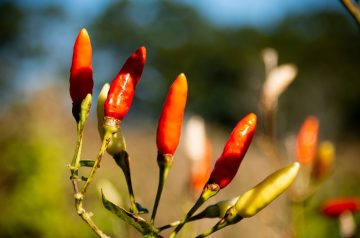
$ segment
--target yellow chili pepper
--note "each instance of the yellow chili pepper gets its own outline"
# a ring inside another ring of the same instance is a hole
[[[318,181],[320,181],[328,177],[332,171],[334,166],[335,156],[335,147],[333,143],[329,141],[325,141],[320,144],[318,151],[318,154],[314,164],[314,168],[312,174],[314,178]]]
[[[294,180],[299,170],[300,165],[297,161],[288,165],[288,166],[277,171],[272,174],[256,186],[239,197],[239,198],[235,205],[235,208],[238,216],[240,216],[244,218],[253,216],[269,204],[287,189],[291,184]]]

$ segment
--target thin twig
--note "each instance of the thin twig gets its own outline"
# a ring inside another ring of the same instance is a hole
[[[354,0],[341,0],[341,1],[344,6],[352,16],[354,19],[359,25],[360,27],[360,6],[356,5],[353,1]]]

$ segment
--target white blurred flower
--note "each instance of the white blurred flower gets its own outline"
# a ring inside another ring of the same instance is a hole
[[[277,67],[278,61],[278,54],[276,50],[272,48],[265,48],[262,52],[262,58],[265,65],[266,74],[267,76],[270,72],[272,70]]]
[[[268,109],[277,105],[277,102],[279,97],[287,88],[293,81],[295,78],[297,74],[297,69],[295,65],[291,64],[285,64],[271,70],[268,75],[264,83],[263,88],[263,102],[266,107]]]
[[[340,213],[339,220],[340,232],[342,237],[353,237],[353,236],[355,233],[356,229],[356,225],[353,214],[349,211],[346,211],[341,214]]]
[[[201,117],[197,116],[192,116],[187,122],[185,126],[185,150],[187,154],[188,157],[193,161],[200,160],[204,157],[206,149],[206,136],[205,125],[204,121]]]
[[[185,146],[185,150],[187,155],[191,161],[190,177],[190,181],[194,189],[197,193],[201,192],[209,177],[211,170],[211,147],[210,143],[207,138],[204,120],[198,116],[192,116],[187,122],[185,126],[185,137],[186,141]]]

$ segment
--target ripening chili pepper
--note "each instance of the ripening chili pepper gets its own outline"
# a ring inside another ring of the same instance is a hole
[[[322,180],[328,176],[331,172],[333,170],[335,157],[335,146],[329,141],[325,141],[321,143],[320,143],[316,159],[314,164],[314,168],[312,172],[312,176],[318,181]]]
[[[141,47],[129,57],[117,75],[113,80],[111,84],[107,98],[104,105],[104,113],[105,117],[116,119],[121,121],[129,111],[133,98],[135,89],[137,84],[140,79],[144,66],[146,59],[146,51],[145,47]]]
[[[98,97],[97,109],[98,129],[98,130],[101,140],[103,140],[105,133],[104,126],[103,128],[104,116],[104,103],[107,97],[110,86],[107,82],[103,87]],[[113,156],[122,152],[126,150],[126,147],[125,140],[120,129],[117,132],[112,135],[111,139],[107,148],[107,152],[111,155]]]
[[[298,162],[295,162],[275,172],[269,176],[260,183],[250,190],[240,196],[234,207],[235,207],[238,216],[244,218],[253,216],[269,204],[286,190],[292,183],[295,179],[298,173],[300,166]]]
[[[184,113],[187,97],[187,93],[188,89],[187,80],[184,74],[182,72],[172,84],[163,107],[159,120],[158,124],[157,133],[157,138],[156,138],[158,153],[163,155],[168,154],[173,155],[179,143],[181,129]]]
[[[232,180],[236,174],[241,163],[251,142],[256,129],[257,119],[256,114],[251,113],[238,122],[238,123],[233,130],[227,142],[221,155],[216,162],[207,184],[211,184],[215,183],[221,188],[226,187]]]
[[[313,116],[308,116],[303,123],[297,135],[296,142],[296,156],[298,161],[302,164],[311,164],[314,160],[316,156],[319,126],[319,122],[317,118]]]
[[[74,45],[73,52],[72,63],[70,71],[70,94],[73,104],[73,114],[76,120],[79,121],[79,115],[81,103],[85,98],[87,94],[92,94],[93,86],[92,59],[92,49],[90,39],[88,33],[86,29],[82,29],[79,33],[76,40]]]
[[[344,212],[348,211],[352,212],[360,210],[360,198],[354,197],[347,197],[345,198],[339,198],[328,200],[322,207],[322,211],[325,215],[333,217],[337,217],[338,216]]]

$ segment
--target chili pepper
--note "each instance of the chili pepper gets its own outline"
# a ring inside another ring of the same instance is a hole
[[[275,172],[269,176],[260,183],[250,190],[240,196],[234,207],[235,207],[238,216],[245,218],[253,216],[269,204],[286,190],[292,183],[296,177],[300,167],[299,162],[295,162]]]
[[[238,123],[233,130],[227,142],[221,155],[216,162],[207,184],[217,184],[221,188],[226,187],[232,180],[236,174],[241,163],[251,142],[256,129],[257,119],[256,114],[251,113],[238,122]]]
[[[313,116],[308,116],[303,123],[297,135],[296,142],[296,152],[297,160],[302,164],[311,164],[314,160],[316,156],[317,148],[318,133],[319,129],[319,123],[317,118]]]
[[[103,87],[98,97],[97,109],[98,129],[101,140],[103,140],[105,133],[104,126],[103,128],[104,114],[104,103],[107,97],[110,86],[107,82]],[[111,155],[113,156],[122,152],[126,150],[126,145],[121,131],[119,127],[117,132],[113,134],[111,139],[107,148],[107,152]]]
[[[157,143],[158,153],[163,155],[168,154],[173,155],[178,145],[180,137],[181,129],[184,113],[186,103],[188,86],[187,84],[187,80],[184,74],[182,72],[176,79],[171,86],[162,110],[158,124],[157,133]]]
[[[315,178],[315,179],[319,181],[324,179],[325,178],[330,174],[333,169],[335,157],[335,148],[333,144],[329,141],[325,141],[321,143],[320,143],[317,156],[314,165],[313,174],[312,174]]]
[[[74,116],[77,121],[79,121],[79,115],[81,104],[87,94],[92,94],[93,86],[92,61],[92,51],[90,39],[87,31],[83,28],[79,33],[75,42],[73,50],[73,54],[72,63],[70,71],[70,95],[73,102],[73,107],[72,111]]]
[[[146,59],[146,51],[145,47],[141,47],[129,57],[117,75],[113,80],[110,87],[107,98],[104,105],[105,125],[108,117],[109,119],[121,121],[129,111],[133,98],[135,89],[137,84],[140,79],[144,66]],[[120,122],[116,122],[113,126],[117,127]]]
[[[355,211],[359,211],[360,209],[360,198],[356,197],[345,197],[343,198],[339,198],[331,199],[324,203],[322,207],[322,211],[325,215],[333,217],[337,217],[338,216],[342,213],[348,211],[354,212]]]

